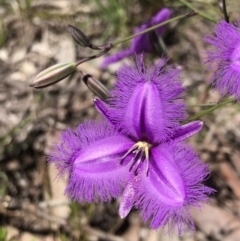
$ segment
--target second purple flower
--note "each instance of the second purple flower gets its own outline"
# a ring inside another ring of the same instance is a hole
[[[154,51],[153,45],[149,33],[147,33],[136,37],[132,40],[130,48],[119,52],[114,55],[106,57],[103,62],[102,64],[102,68],[106,68],[109,64],[120,61],[122,59],[129,56],[136,54],[141,54],[144,52],[150,52]],[[147,22],[143,24],[134,31],[134,33],[137,33],[167,20],[171,17],[172,12],[171,10],[167,8],[163,8]],[[164,32],[165,31],[167,26],[165,25],[154,30],[154,31],[157,36],[161,36]]]

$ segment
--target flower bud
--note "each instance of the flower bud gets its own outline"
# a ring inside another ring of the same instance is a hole
[[[84,47],[90,47],[90,41],[86,35],[78,28],[72,25],[68,25],[68,29],[70,34],[76,43]]]
[[[83,80],[86,85],[94,94],[98,96],[101,100],[106,101],[109,96],[110,98],[110,95],[107,89],[101,82],[90,75],[88,74],[86,74],[82,76]]]
[[[31,87],[38,88],[44,88],[54,84],[70,75],[71,74],[76,70],[76,64],[72,62],[68,62],[70,63],[60,63],[52,66],[46,69],[41,72],[34,78],[32,82],[29,86]]]

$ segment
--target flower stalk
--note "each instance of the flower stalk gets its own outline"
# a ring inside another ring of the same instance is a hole
[[[136,37],[149,32],[154,30],[160,27],[175,21],[190,17],[194,16],[199,13],[196,11],[193,12],[188,14],[181,15],[170,19],[155,25],[142,31],[141,31],[126,38],[112,43],[113,46],[116,46],[123,43]]]
[[[218,23],[217,22],[213,17],[206,13],[202,11],[200,11],[190,3],[185,0],[178,0],[189,8],[196,12],[197,14],[206,19],[214,23]]]
[[[233,103],[235,102],[234,98],[229,98],[224,101],[217,104],[216,105],[204,110],[203,110],[196,114],[188,118],[186,122],[187,123],[194,120],[197,120],[206,115],[211,113],[215,110],[220,108],[228,104]]]
[[[149,32],[155,29],[177,20],[183,19],[189,17],[195,16],[198,13],[195,12],[187,14],[178,16],[170,19],[159,24],[153,26],[128,37],[122,40],[111,43],[108,43],[101,46],[97,46],[90,43],[90,41],[86,35],[79,29],[69,24],[68,27],[69,31],[75,42],[79,44],[84,47],[88,47],[95,50],[102,50],[98,54],[87,57],[83,57],[75,63],[69,63],[57,64],[48,68],[48,69],[44,70],[37,75],[29,86],[36,88],[44,88],[54,84],[65,78],[71,74],[75,71],[77,66],[83,63],[99,57],[105,54],[110,51],[113,47],[129,40],[136,37]],[[53,71],[57,67],[57,72]],[[74,66],[73,70],[71,66]],[[48,73],[48,75],[45,74]]]
[[[98,54],[87,57],[81,57],[83,58],[76,62],[76,64],[77,66],[85,62],[89,61],[93,59],[95,59],[105,54],[110,51],[110,49],[114,46],[110,43],[109,43],[105,45],[104,44],[104,49],[99,53]]]

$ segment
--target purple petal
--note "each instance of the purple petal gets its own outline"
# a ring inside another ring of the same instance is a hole
[[[126,107],[124,119],[125,127],[128,133],[133,136],[139,140],[144,140],[153,143],[157,142],[163,131],[164,112],[162,107],[161,98],[159,94],[158,90],[155,84],[151,82],[144,82],[146,83],[140,84],[136,87],[129,100],[129,104]]]
[[[98,175],[98,173],[104,173],[113,172],[111,171],[120,166],[120,159],[119,157],[123,156],[134,143],[127,137],[120,134],[117,134],[112,136],[103,138],[94,142],[93,142],[86,147],[75,154],[72,162],[73,168],[75,172],[79,172],[84,171],[87,175],[89,174],[94,175]],[[84,175],[86,174],[81,174]]]
[[[183,125],[178,129],[175,132],[173,136],[172,138],[171,136],[171,141],[174,141],[179,142],[184,140],[197,133],[201,130],[203,126],[203,122],[201,121],[194,121],[187,124]]]
[[[126,166],[120,163],[122,157],[133,144],[133,142],[125,136],[117,133],[104,123],[99,123],[89,122],[82,125],[75,131],[70,130],[62,134],[62,140],[61,144],[56,146],[54,151],[50,154],[49,160],[55,163],[61,173],[69,172],[70,176],[69,181],[65,193],[71,198],[79,202],[90,202],[107,201],[120,195],[122,188],[128,179],[129,172]]]
[[[156,14],[151,20],[151,25],[153,26],[160,23],[165,21],[169,19],[170,19],[171,15],[172,15],[172,11],[171,10],[167,8],[162,8],[164,9],[160,9],[162,10]],[[162,26],[156,29],[155,32],[159,35],[164,34],[162,33],[166,30],[167,26],[168,25],[163,25],[165,26]]]
[[[149,34],[144,34],[134,38],[132,41],[132,45],[131,47],[132,51],[136,53],[136,54],[140,54],[144,52],[149,52],[153,51],[152,43],[150,41]],[[134,33],[135,34],[148,28],[152,26],[156,25],[169,19],[171,15],[171,10],[167,8],[163,8],[147,22],[136,29]],[[167,26],[168,25],[164,25],[154,30],[158,35],[162,35],[165,30],[166,30]]]
[[[133,53],[140,54],[144,52],[149,52],[153,51],[152,45],[149,39],[149,34],[143,34],[134,38],[132,41],[131,50],[132,48]],[[146,23],[139,27],[134,31],[134,35],[135,34],[144,30],[150,27],[151,27],[150,23]]]
[[[206,165],[202,164],[192,149],[184,145],[172,145],[172,144],[152,149],[152,157],[148,176],[143,172],[139,175],[137,179],[132,180],[136,189],[136,201],[135,206],[140,209],[144,222],[150,221],[150,228],[157,228],[168,225],[170,231],[176,226],[178,229],[179,234],[186,229],[194,229],[193,221],[189,213],[189,207],[191,206],[200,207],[202,201],[206,201],[208,199],[208,195],[214,192],[211,188],[206,187],[201,184],[209,173]]]
[[[145,181],[150,183],[149,184],[152,193],[156,192],[160,200],[165,203],[172,206],[181,206],[184,201],[185,197],[185,190],[182,178],[179,172],[178,173],[178,168],[172,155],[166,147],[162,147],[158,146],[151,149],[151,154],[152,160],[150,160],[149,177],[145,178]]]
[[[115,89],[111,93],[112,98],[110,98],[109,103],[111,110],[108,114],[109,119],[111,119],[118,129],[138,140],[145,140],[153,143],[163,141],[169,138],[180,125],[178,122],[185,119],[185,105],[181,100],[184,89],[179,78],[179,71],[173,68],[164,66],[166,61],[161,59],[155,68],[150,68],[146,71],[141,55],[137,60],[137,70],[135,65],[124,65],[118,73],[119,80],[116,85]]]

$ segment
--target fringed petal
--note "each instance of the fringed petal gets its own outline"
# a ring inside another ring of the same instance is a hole
[[[118,75],[119,79],[114,90],[111,93],[112,98],[110,98],[109,103],[111,110],[108,114],[109,117],[118,129],[121,129],[123,133],[130,135],[136,139],[146,140],[151,143],[164,141],[169,138],[180,125],[179,121],[186,119],[185,110],[185,105],[182,100],[184,88],[183,88],[179,78],[179,71],[170,67],[164,66],[166,62],[165,60],[160,60],[156,67],[147,71],[146,70],[143,61],[143,57],[137,57],[137,68],[133,65],[125,65],[119,70]]]
[[[200,202],[208,200],[208,195],[215,191],[210,188],[206,187],[200,183],[208,176],[207,165],[202,164],[194,152],[187,146],[166,145],[157,150],[153,151],[153,161],[154,165],[151,164],[149,172],[149,177],[143,174],[134,180],[134,183],[137,188],[136,201],[135,206],[140,209],[141,215],[145,222],[150,221],[150,227],[154,229],[168,225],[169,231],[176,227],[177,227],[179,234],[187,229],[194,229],[194,224],[189,211],[190,206],[200,207]]]
[[[185,190],[182,178],[179,172],[178,173],[178,168],[173,158],[172,154],[166,146],[160,146],[151,148],[151,155],[149,171],[149,175],[145,175],[143,182],[146,182],[145,186],[151,190],[150,192],[157,194],[159,199],[164,203],[174,206],[181,206],[185,199]]]
[[[55,163],[59,170],[60,174],[68,172],[70,174],[69,181],[65,193],[71,198],[79,202],[91,202],[106,201],[119,196],[124,185],[129,175],[129,171],[123,163],[120,163],[122,157],[133,144],[133,142],[127,137],[117,133],[105,123],[100,123],[88,122],[88,123],[80,125],[76,131],[70,130],[62,134],[62,141],[60,145],[56,145],[55,149],[50,156],[49,160]]]

